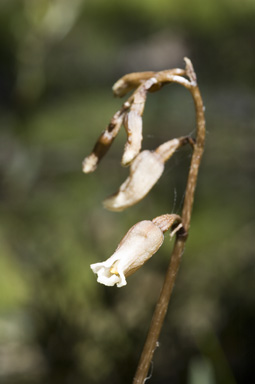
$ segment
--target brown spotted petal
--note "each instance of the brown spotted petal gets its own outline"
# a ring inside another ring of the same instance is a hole
[[[96,169],[99,162],[109,149],[120,129],[122,124],[124,115],[123,111],[118,111],[113,117],[109,125],[108,126],[99,137],[93,149],[92,153],[83,160],[83,172],[86,173],[94,172]]]
[[[147,194],[159,179],[164,170],[164,164],[175,151],[183,142],[183,138],[178,139],[174,139],[167,142],[160,146],[154,151],[145,150],[140,153],[131,164],[130,169],[130,174],[129,176],[120,187],[118,192],[104,200],[103,204],[106,209],[114,211],[121,211],[135,204],[145,197]]]
[[[141,149],[143,136],[142,135],[142,126],[143,128],[142,115],[144,110],[144,106],[146,98],[146,90],[142,90],[135,94],[130,110],[125,116],[124,121],[124,126],[127,133],[127,142],[125,146],[123,155],[122,160],[122,165],[125,166],[129,165],[139,153]]]

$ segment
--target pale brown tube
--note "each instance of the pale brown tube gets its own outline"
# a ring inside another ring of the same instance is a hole
[[[164,164],[181,145],[185,144],[189,139],[182,137],[180,138],[171,140],[161,145],[154,151],[145,150],[140,153],[131,164],[130,169],[130,175],[120,187],[118,192],[104,200],[103,204],[106,209],[113,211],[121,211],[135,204],[145,197],[146,195],[156,183],[158,181],[164,170]]]

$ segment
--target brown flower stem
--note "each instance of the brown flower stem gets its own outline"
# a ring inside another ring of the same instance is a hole
[[[179,268],[186,241],[190,223],[198,172],[204,147],[205,133],[205,123],[203,102],[196,81],[196,76],[191,63],[189,59],[185,59],[186,63],[186,74],[190,80],[189,85],[185,84],[178,78],[176,82],[180,83],[190,90],[194,101],[196,113],[196,122],[197,126],[196,141],[194,144],[193,153],[188,177],[182,214],[182,223],[185,231],[178,231],[171,258],[159,299],[154,312],[150,327],[144,347],[133,382],[133,384],[143,384],[148,374],[149,369],[161,330],[167,310]]]

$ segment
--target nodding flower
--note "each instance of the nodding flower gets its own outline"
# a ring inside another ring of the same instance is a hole
[[[118,192],[104,200],[103,204],[106,209],[113,211],[121,211],[135,204],[144,198],[160,178],[164,170],[164,164],[174,153],[180,147],[190,141],[190,139],[186,137],[181,137],[168,141],[161,145],[153,151],[145,150],[140,153],[133,161],[130,166],[130,172],[129,176],[120,187]]]
[[[172,236],[182,226],[180,216],[173,214],[166,214],[153,219],[152,221],[146,220],[139,222],[132,227],[123,238],[112,256],[105,261],[93,264],[90,266],[92,270],[97,276],[97,280],[98,282],[107,286],[114,286],[115,284],[119,287],[125,286],[127,283],[125,278],[132,274],[144,264],[149,259],[155,254],[162,244],[164,239],[163,233],[169,229],[176,221],[179,225],[171,233]]]

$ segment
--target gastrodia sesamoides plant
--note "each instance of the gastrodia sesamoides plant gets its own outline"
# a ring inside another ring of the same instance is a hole
[[[166,214],[155,218],[152,221],[146,220],[139,222],[132,227],[123,238],[117,248],[113,255],[103,262],[95,263],[90,266],[92,270],[97,276],[97,281],[102,284],[109,286],[117,285],[117,287],[121,287],[127,285],[126,278],[127,277],[132,274],[144,264],[149,259],[153,256],[162,245],[164,238],[163,233],[173,226],[173,224],[177,224],[177,226],[170,235],[175,233],[176,229],[180,229],[182,225],[180,216],[173,214]]]
[[[165,279],[155,310],[141,357],[134,377],[133,384],[143,384],[146,379],[164,320],[179,268],[189,230],[199,167],[204,149],[205,131],[204,107],[193,65],[189,59],[185,58],[186,68],[182,69],[178,68],[156,72],[138,72],[125,75],[114,84],[113,91],[115,95],[121,97],[132,91],[131,95],[114,115],[107,127],[99,137],[91,154],[83,160],[83,172],[88,173],[95,171],[99,163],[111,146],[120,129],[124,126],[127,136],[127,140],[125,145],[121,162],[122,166],[130,166],[129,177],[121,185],[117,193],[107,198],[103,203],[106,208],[115,211],[121,211],[135,204],[144,198],[160,178],[164,170],[165,164],[177,150],[187,143],[191,145],[192,153],[185,192],[181,217],[174,214],[167,214],[159,216],[152,220],[143,220],[133,226],[127,233],[121,241],[113,255],[105,261],[92,264],[91,268],[97,276],[97,281],[107,286],[114,286],[121,287],[126,285],[126,278],[138,269],[157,252],[164,240],[164,232],[171,228],[171,236],[176,235],[175,241]],[[142,149],[143,129],[143,114],[148,93],[158,91],[164,86],[173,83],[179,84],[188,90],[191,94],[194,104],[196,116],[196,138],[186,137],[172,138],[153,150]]]

